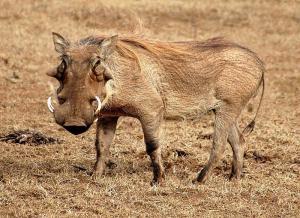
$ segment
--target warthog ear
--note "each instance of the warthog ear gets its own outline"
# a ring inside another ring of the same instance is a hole
[[[55,48],[56,51],[61,54],[65,54],[66,47],[67,48],[68,48],[70,44],[69,45],[68,39],[67,41],[64,37],[57,33],[53,32],[52,31],[53,40]]]
[[[51,77],[55,77],[57,74],[57,68],[54,68],[46,72],[46,76],[47,75]]]
[[[115,49],[118,39],[118,35],[114,35],[114,36],[107,38],[103,40],[100,46],[100,57],[104,59],[105,59],[111,54],[112,54]]]

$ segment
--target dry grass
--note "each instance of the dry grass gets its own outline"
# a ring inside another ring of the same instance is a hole
[[[257,0],[253,1],[232,0],[228,1],[215,0],[211,1],[152,1],[148,0],[134,1],[111,0],[110,3],[78,0],[62,1],[5,0],[0,2],[0,135],[6,134],[12,130],[32,129],[62,140],[62,144],[50,144],[37,146],[0,142],[0,216],[48,216],[140,216],[144,217],[157,216],[175,216],[190,217],[199,215],[205,217],[300,217],[300,144],[299,140],[300,106],[299,94],[300,80],[300,1]],[[267,64],[267,90],[256,130],[246,139],[245,176],[240,182],[229,182],[228,177],[230,170],[231,152],[228,145],[224,159],[209,181],[204,185],[192,185],[191,181],[197,171],[207,160],[211,144],[208,134],[211,130],[212,117],[209,115],[198,121],[188,122],[174,122],[166,124],[166,134],[163,153],[167,174],[166,185],[158,188],[150,188],[151,171],[150,163],[146,155],[140,124],[135,120],[126,118],[120,123],[115,141],[111,149],[111,159],[104,177],[98,181],[93,181],[88,174],[95,159],[94,140],[94,128],[84,135],[76,137],[69,134],[56,125],[46,107],[46,99],[50,91],[48,81],[55,82],[46,77],[45,73],[56,61],[51,36],[52,31],[59,32],[74,40],[96,32],[128,34],[133,30],[150,38],[164,40],[200,40],[216,36],[224,36],[249,47],[257,52]]]

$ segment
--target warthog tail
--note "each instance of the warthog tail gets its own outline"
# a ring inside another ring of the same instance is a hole
[[[259,111],[264,94],[265,88],[265,81],[264,76],[265,70],[263,70],[262,75],[262,77],[260,83],[258,87],[260,87],[262,84],[262,90],[260,99],[258,107],[255,115],[253,119],[245,128],[242,133],[244,134],[242,135],[248,135],[254,130],[255,124],[255,120]]]

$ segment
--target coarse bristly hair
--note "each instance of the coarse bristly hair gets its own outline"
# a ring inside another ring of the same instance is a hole
[[[186,79],[189,73],[184,74],[183,72],[188,68],[192,68],[199,63],[203,65],[201,77],[206,79],[214,77],[226,68],[225,66],[236,69],[240,68],[240,71],[244,71],[244,73],[252,74],[254,64],[263,74],[265,71],[265,67],[263,61],[258,57],[256,53],[245,47],[221,37],[212,38],[202,42],[194,41],[165,42],[146,39],[136,36],[126,36],[122,37],[119,37],[116,49],[119,54],[125,58],[133,59],[140,65],[138,50],[146,52],[161,64],[165,71],[175,75],[181,81],[173,81],[178,84],[182,83],[188,84],[190,80]],[[90,36],[80,40],[73,45],[76,47],[80,47],[99,46],[107,36]],[[239,50],[243,53],[238,56],[231,59],[227,57],[223,58],[220,58],[219,53],[232,53],[233,50]],[[250,62],[246,64],[245,56],[251,57]],[[212,64],[207,65],[205,63],[207,62]],[[252,129],[255,127],[252,122]],[[141,69],[141,65],[137,67]],[[261,81],[258,86],[263,82]]]
[[[180,62],[187,60],[187,58],[191,60],[196,59],[206,58],[202,56],[195,56],[195,53],[191,49],[196,49],[200,52],[206,52],[205,57],[211,57],[217,52],[222,50],[226,50],[230,49],[235,48],[241,49],[253,58],[262,71],[266,71],[265,70],[264,62],[258,57],[256,53],[245,47],[227,40],[222,37],[218,37],[212,38],[202,42],[189,41],[175,42],[166,42],[144,39],[137,36],[132,36],[128,37],[119,37],[117,45],[117,50],[122,56],[133,59],[138,60],[139,56],[135,52],[134,48],[142,49],[150,53],[160,60],[164,67],[168,68],[168,64],[173,61]],[[109,36],[90,36],[80,40],[73,45],[73,47],[99,46],[104,39]],[[174,66],[174,62],[170,64]]]

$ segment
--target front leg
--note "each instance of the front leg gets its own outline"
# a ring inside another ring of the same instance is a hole
[[[162,114],[158,114],[157,116],[144,116],[141,120],[142,125],[143,129],[145,142],[146,146],[146,150],[151,160],[153,169],[153,179],[151,183],[151,185],[156,185],[162,183],[165,177],[161,154],[161,133],[160,135],[161,130]]]
[[[105,168],[105,161],[107,160],[109,153],[109,148],[112,142],[114,137],[118,119],[118,117],[112,117],[108,118],[99,118],[97,122],[96,135],[95,148],[96,146],[96,162],[94,166],[94,170],[93,174],[94,178],[102,175]]]

